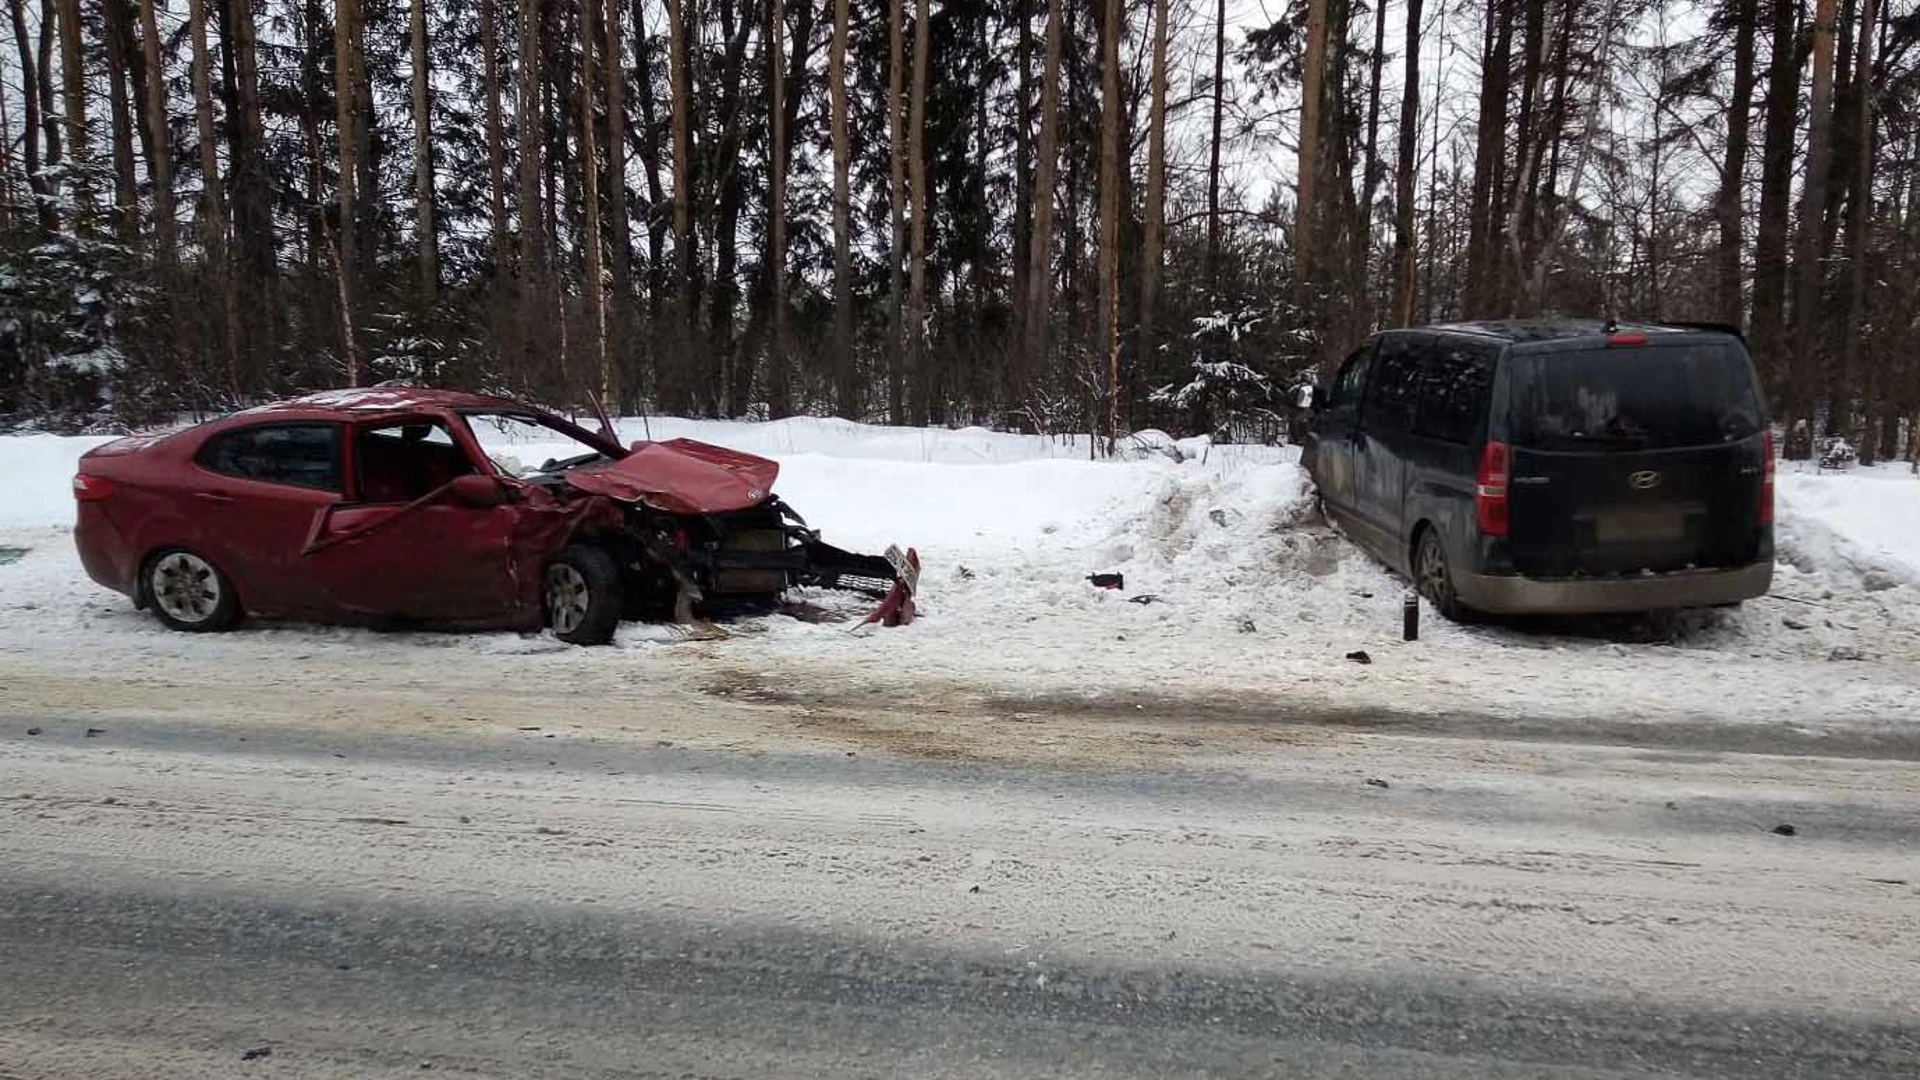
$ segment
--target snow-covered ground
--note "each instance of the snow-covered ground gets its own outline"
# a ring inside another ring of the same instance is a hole
[[[1226,714],[1260,709],[1733,722],[1812,733],[1902,728],[1920,719],[1920,480],[1900,465],[1834,473],[1782,470],[1775,595],[1736,610],[1657,619],[1460,627],[1427,616],[1419,643],[1399,642],[1403,585],[1319,521],[1292,448],[1216,447],[1144,437],[1117,461],[1090,461],[1088,443],[970,430],[889,429],[814,418],[755,424],[658,419],[621,421],[624,437],[685,435],[776,457],[783,467],[777,490],[832,542],[860,550],[914,544],[923,556],[922,620],[907,629],[854,631],[851,623],[774,616],[729,623],[717,635],[661,626],[625,626],[613,650],[574,650],[542,636],[401,634],[296,626],[258,627],[211,639],[169,633],[84,577],[70,546],[72,463],[97,440],[31,436],[0,439],[0,549],[0,594],[0,664],[90,662],[161,672],[171,663],[208,661],[265,666],[322,655],[395,669],[446,662],[449,650],[485,658],[504,678],[618,664],[665,674],[725,670],[740,681],[819,701],[846,694],[888,693],[903,701],[951,694],[1024,700],[1180,701]],[[1125,591],[1096,590],[1084,578],[1095,571],[1124,573]],[[839,614],[857,614],[857,604],[832,595],[804,598]],[[1346,660],[1352,650],[1367,650],[1371,665]],[[498,447],[526,458],[542,447]]]

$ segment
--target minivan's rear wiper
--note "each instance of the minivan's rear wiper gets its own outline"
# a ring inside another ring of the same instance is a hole
[[[1643,448],[1651,444],[1651,437],[1641,434],[1598,432],[1600,433],[1574,432],[1565,437],[1578,446],[1602,445],[1611,448],[1634,449]]]

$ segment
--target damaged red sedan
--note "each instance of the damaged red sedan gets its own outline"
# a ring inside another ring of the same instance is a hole
[[[882,601],[871,621],[910,622],[919,563],[912,551],[863,556],[828,545],[771,491],[779,466],[770,460],[687,439],[622,445],[605,430],[592,432],[508,398],[385,386],[325,393],[253,409],[167,435],[125,438],[83,456],[73,486],[78,505],[75,539],[87,573],[179,631],[222,631],[245,615],[333,622],[551,631],[572,644],[604,644],[623,618],[691,617],[773,607],[790,586],[805,585],[866,591]]]

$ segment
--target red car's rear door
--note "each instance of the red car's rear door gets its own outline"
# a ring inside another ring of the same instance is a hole
[[[195,453],[191,475],[178,492],[179,510],[192,522],[193,539],[182,536],[235,580],[243,608],[255,615],[326,615],[330,603],[307,573],[301,554],[316,524],[342,498],[341,424],[324,422],[286,422],[252,425],[214,433]]]

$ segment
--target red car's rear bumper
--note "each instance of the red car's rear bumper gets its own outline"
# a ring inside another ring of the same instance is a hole
[[[106,513],[104,505],[98,502],[79,502],[77,506],[74,539],[83,567],[95,582],[131,597],[135,595],[138,553]]]

